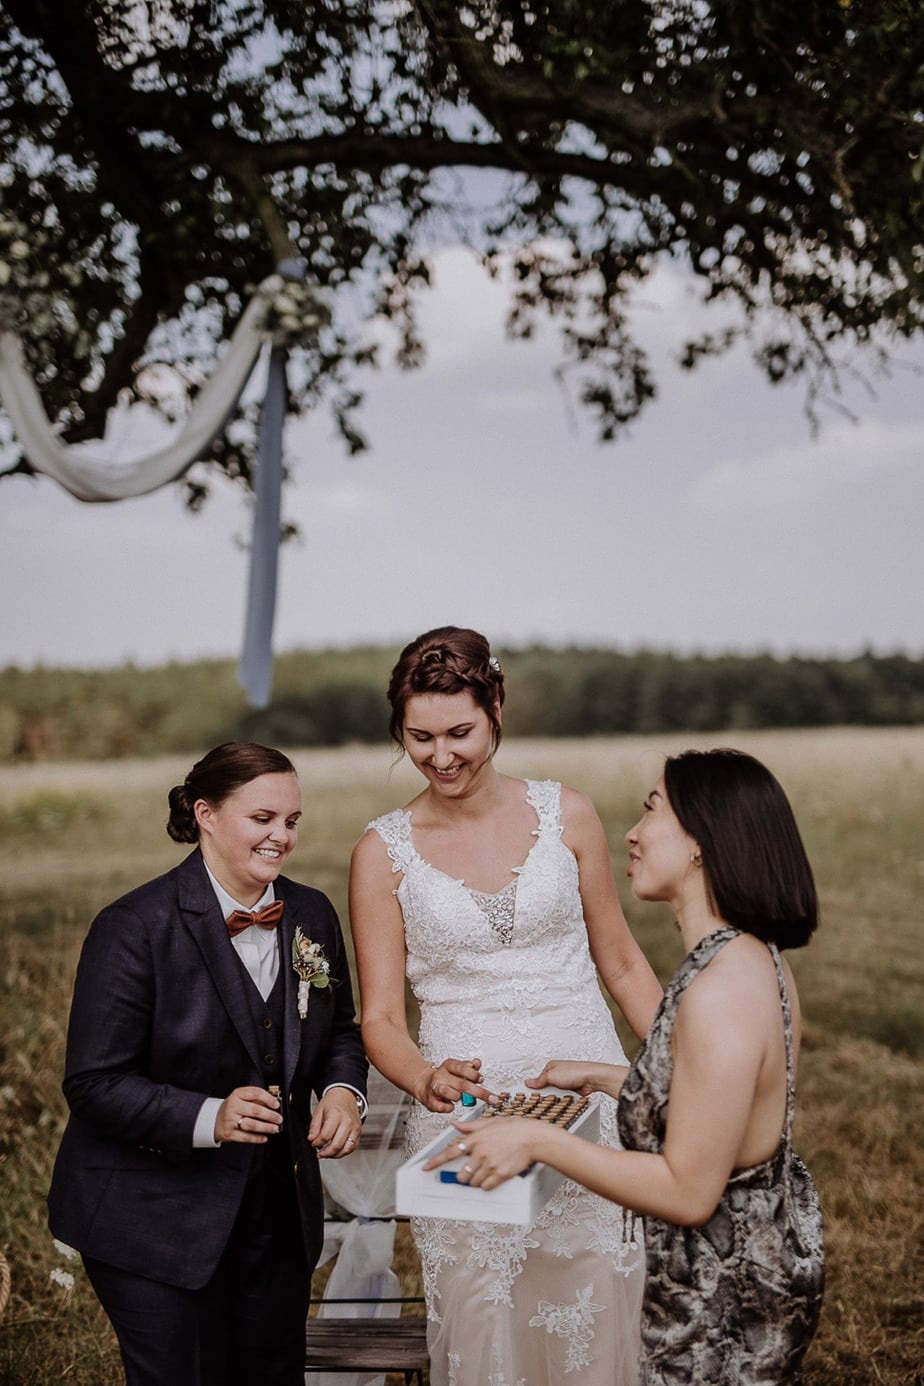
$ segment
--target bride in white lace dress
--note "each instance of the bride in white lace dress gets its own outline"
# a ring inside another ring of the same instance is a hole
[[[536,1077],[549,1059],[573,1056],[620,1064],[625,1058],[596,977],[595,966],[638,1036],[646,1034],[662,989],[626,926],[615,889],[603,829],[587,797],[550,781],[523,781],[499,774],[492,759],[500,737],[504,677],[483,636],[450,626],[421,636],[403,651],[390,680],[391,732],[428,783],[411,804],[374,821],[354,850],[349,907],[360,981],[364,1041],[373,1064],[416,1099],[408,1125],[409,1151],[414,1152],[446,1125],[465,1092],[484,1100]],[[644,1257],[639,1223],[621,1208],[566,1182],[529,1227],[423,1218],[412,1220],[427,1301],[432,1386],[544,1386],[570,1379],[584,1386],[635,1386]],[[409,1035],[404,998],[405,975],[421,1008],[418,1044]],[[615,1102],[606,1098],[601,1113],[601,1141],[617,1145]]]

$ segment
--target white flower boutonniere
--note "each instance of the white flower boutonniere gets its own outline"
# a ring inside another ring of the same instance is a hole
[[[323,990],[331,985],[330,966],[320,945],[313,942],[304,935],[301,928],[297,926],[294,934],[292,954],[294,969],[299,978],[297,1001],[299,1018],[303,1020],[307,1017],[309,994],[312,986]]]

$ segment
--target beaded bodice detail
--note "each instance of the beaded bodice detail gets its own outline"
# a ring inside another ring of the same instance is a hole
[[[482,911],[502,944],[509,944],[512,938],[516,909],[517,878],[499,892],[488,893],[469,890],[470,896]]]

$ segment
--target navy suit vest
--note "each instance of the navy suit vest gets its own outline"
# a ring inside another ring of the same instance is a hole
[[[275,1172],[292,1172],[292,1164],[286,1130],[289,1115],[284,1087],[283,1042],[284,1010],[284,989],[281,967],[268,998],[264,1001],[248,973],[246,991],[254,1028],[258,1038],[262,1072],[262,1086],[275,1092],[282,1104],[283,1130],[256,1150],[251,1175],[253,1177],[269,1167]]]

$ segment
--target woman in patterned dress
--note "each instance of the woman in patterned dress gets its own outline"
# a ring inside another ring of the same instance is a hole
[[[612,1064],[626,1062],[594,966],[640,1038],[647,1031],[662,990],[624,922],[602,827],[587,797],[553,782],[524,781],[500,774],[495,765],[504,696],[503,672],[482,635],[448,626],[421,636],[404,650],[390,680],[391,733],[427,782],[410,805],[375,820],[356,847],[351,875],[350,912],[360,980],[364,1042],[375,1066],[416,1099],[407,1125],[411,1154],[446,1126],[465,1093],[489,1101],[500,1091],[519,1087],[551,1057],[578,1052]],[[411,1220],[425,1281],[432,1386],[545,1386],[574,1379],[584,1386],[635,1386],[643,1255],[636,1224],[619,1206],[565,1183],[528,1228],[424,1217]],[[602,1140],[617,1146],[616,1103],[606,1098],[601,1115]],[[406,976],[421,1010],[418,1040],[410,1037],[405,1008]]]
[[[647,1264],[640,1381],[645,1386],[700,1382],[716,1386],[787,1386],[802,1381],[802,1361],[817,1324],[825,1281],[821,1213],[812,1178],[792,1149],[794,1074],[800,1034],[799,1003],[793,977],[778,950],[806,945],[818,922],[814,881],[788,801],[773,775],[752,757],[733,751],[691,752],[668,759],[663,776],[645,803],[645,815],[627,836],[633,891],[639,899],[670,902],[688,954],[669,985],[648,1036],[628,1072],[595,1063],[550,1064],[539,1078],[560,1086],[619,1095],[619,1130],[625,1150],[607,1151],[556,1130],[521,1120],[485,1122],[467,1138],[471,1184],[490,1189],[536,1160],[552,1165],[590,1189],[644,1214]]]

